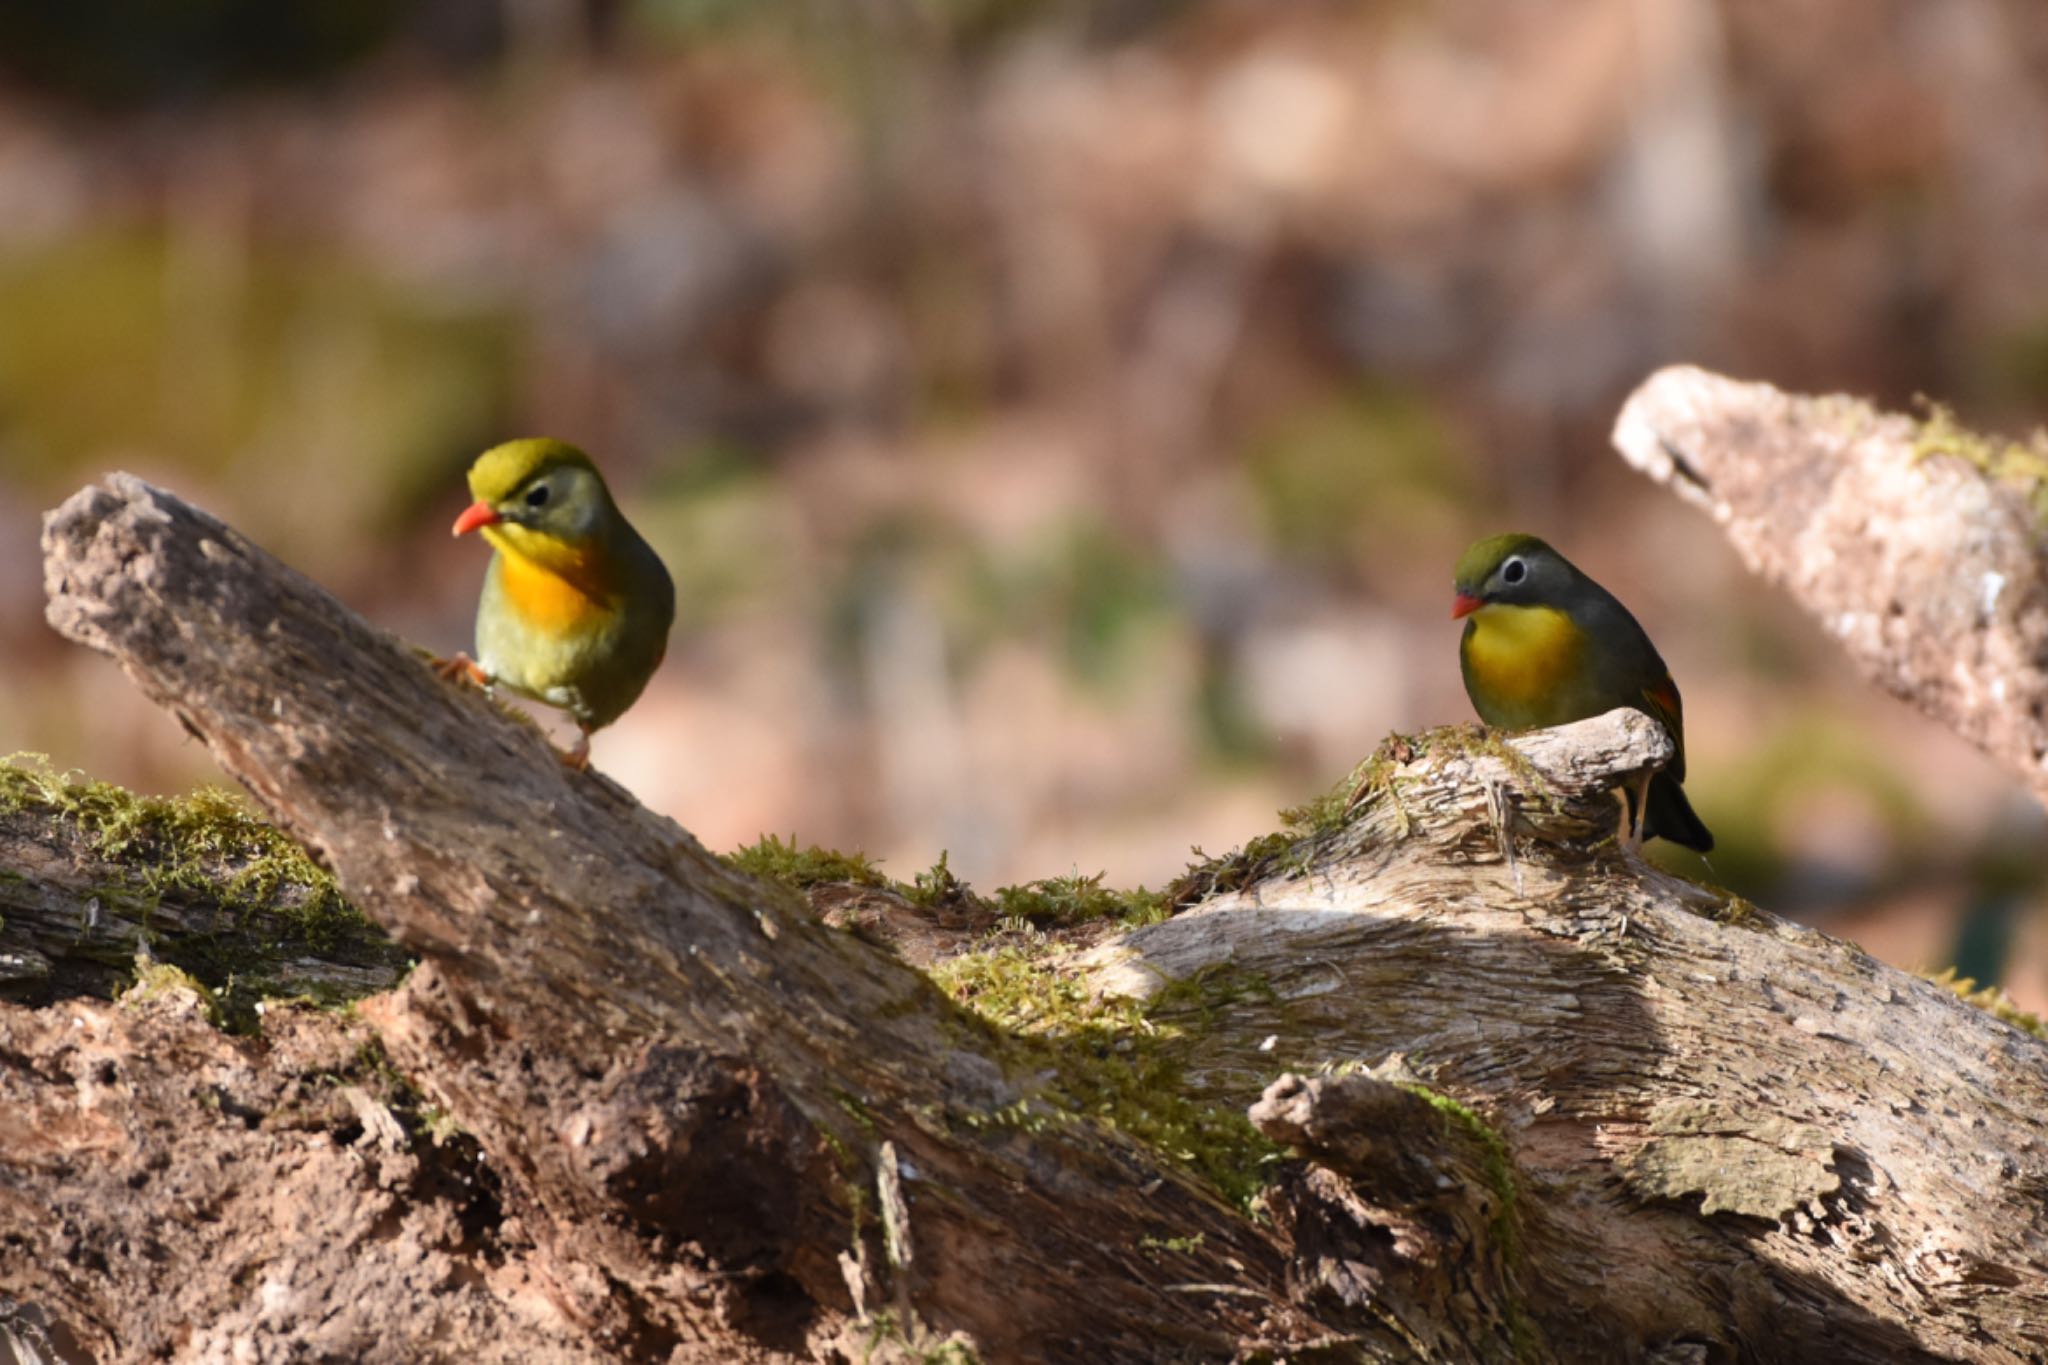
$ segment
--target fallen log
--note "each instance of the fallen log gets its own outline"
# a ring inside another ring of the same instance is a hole
[[[482,1282],[492,1308],[602,1354],[642,1359],[1206,1359],[1263,1354],[1411,1360],[2030,1360],[2047,1347],[2048,1046],[1928,983],[1645,863],[1615,844],[1612,787],[1669,756],[1669,738],[1630,711],[1506,742],[1463,728],[1396,742],[1288,830],[1190,873],[1168,919],[920,935],[946,912],[916,888],[872,888],[859,934],[831,929],[788,889],[738,874],[601,776],[574,773],[480,697],[439,684],[414,656],[229,530],[157,489],[118,475],[52,513],[44,541],[52,623],[111,655],[332,871],[353,902],[423,963],[401,988],[357,1007],[421,1106],[462,1129],[495,1185],[483,1240],[518,1274]],[[23,1162],[0,1142],[0,1292],[102,1358],[192,1354],[290,1251],[231,1263],[216,1240],[250,1193],[187,1214],[190,1259],[107,1256],[135,1224],[113,1200],[73,1200],[62,1231],[40,1218],[70,1156]],[[205,1102],[158,1089],[123,1131],[136,1152],[166,1123],[196,1134],[167,1170],[241,1140]],[[99,1104],[75,1061],[16,1068],[7,1082],[59,1134]],[[257,1357],[339,1349],[318,1322],[238,1317]],[[33,1060],[64,1051],[35,1011],[0,1006],[0,1048]],[[354,1338],[361,1359],[465,1358],[447,1334]],[[401,1274],[368,1270],[350,1301],[392,1300],[391,1324],[409,1324]],[[306,1229],[308,1265],[343,1242],[378,1232],[330,1222]],[[268,1074],[269,1023],[238,1063]],[[913,970],[887,945],[910,935],[932,972]],[[439,1197],[408,1193],[391,1216],[427,1215]]]

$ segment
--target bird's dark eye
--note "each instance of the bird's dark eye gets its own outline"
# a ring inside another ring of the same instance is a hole
[[[525,502],[529,507],[538,508],[546,504],[550,495],[549,487],[545,483],[534,486],[525,496]]]
[[[1525,563],[1518,558],[1510,558],[1503,564],[1501,572],[1502,580],[1506,583],[1512,585],[1522,582],[1527,575],[1527,569]]]

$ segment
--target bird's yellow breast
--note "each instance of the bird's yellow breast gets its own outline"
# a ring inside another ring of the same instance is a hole
[[[1488,604],[1471,615],[1472,628],[1463,643],[1467,674],[1496,698],[1507,705],[1527,706],[1546,698],[1570,680],[1578,663],[1584,635],[1566,612],[1554,607]]]
[[[500,553],[499,575],[504,597],[519,616],[538,629],[554,633],[577,633],[611,616],[617,609],[600,573],[596,555],[590,550],[519,528],[524,533],[516,536],[494,526],[483,529]]]

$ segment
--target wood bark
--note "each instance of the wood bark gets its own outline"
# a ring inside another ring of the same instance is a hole
[[[2048,456],[2038,447],[1973,436],[1942,416],[1923,421],[1841,396],[1805,397],[1683,366],[1661,370],[1636,390],[1617,418],[1612,440],[1627,462],[1712,515],[1751,571],[1784,588],[1836,639],[1867,677],[1959,732],[2007,766],[2041,799],[2048,800],[2048,527]]]
[[[125,1017],[98,1006],[0,1007],[7,1108],[31,1114],[42,1145],[0,1145],[0,1319],[104,1358],[463,1357],[476,1332],[529,1346],[527,1358],[768,1359],[960,1354],[991,1360],[1184,1360],[1256,1355],[1387,1360],[2035,1360],[2048,1346],[2048,1046],[1925,982],[1645,863],[1615,843],[1612,787],[1669,757],[1669,738],[1633,711],[1500,743],[1457,729],[1391,747],[1343,821],[1290,845],[1264,844],[1196,883],[1222,889],[1149,928],[1075,933],[1058,971],[1109,998],[1149,998],[1145,1028],[1174,1031],[1186,1097],[1251,1119],[1293,1155],[1271,1165],[1257,1218],[1216,1196],[1175,1159],[1073,1110],[1033,1053],[956,1006],[885,942],[915,937],[921,957],[977,946],[929,925],[938,912],[886,896],[861,935],[831,929],[789,891],[740,876],[602,776],[565,771],[541,741],[217,522],[143,482],[117,475],[51,514],[44,539],[52,624],[112,656],[334,871],[355,902],[423,962],[404,986],[358,1009],[418,1099],[461,1125],[474,1160],[424,1159],[405,1122],[329,1116],[300,1138],[274,1138],[289,1079],[336,1069],[292,1062],[284,1035],[221,1039],[181,1016],[176,1039],[114,1036]],[[257,1238],[256,1211],[296,1205],[263,1185],[302,1160],[361,1190],[341,1159],[375,1129],[425,1170],[487,1183],[490,1198],[462,1204],[408,1168],[374,1218],[309,1218],[295,1237]],[[65,1183],[98,1150],[108,1181],[156,1161],[157,1205]],[[205,1153],[247,1169],[181,1204]],[[243,1077],[232,1112],[180,1074]],[[76,1010],[109,1040],[83,1049],[61,1020]]]

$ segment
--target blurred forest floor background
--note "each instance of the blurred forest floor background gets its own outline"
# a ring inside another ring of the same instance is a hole
[[[676,574],[681,612],[668,663],[638,707],[595,742],[596,764],[721,850],[771,832],[874,853],[901,877],[939,857],[982,886],[1078,871],[1155,885],[1337,780],[1389,731],[1463,719],[1449,568],[1468,539],[1503,528],[1537,530],[1619,594],[1648,626],[1685,692],[1693,799],[1722,842],[1708,869],[1682,850],[1659,856],[1909,967],[1950,965],[2048,1005],[2042,812],[1969,749],[1853,678],[1816,626],[1746,578],[1713,526],[1626,472],[1605,439],[1621,398],[1656,366],[1683,359],[1804,391],[1849,390],[1897,407],[1929,394],[1978,427],[2022,433],[2048,412],[2048,10],[2032,0],[1452,0],[1448,3],[1077,0],[325,0],[107,7],[11,0],[0,15],[0,745],[153,791],[214,779],[207,756],[101,659],[64,645],[41,624],[38,513],[107,468],[128,467],[216,510],[378,622],[440,652],[467,645],[484,547],[447,536],[470,458],[504,437],[548,433],[584,444]]]

